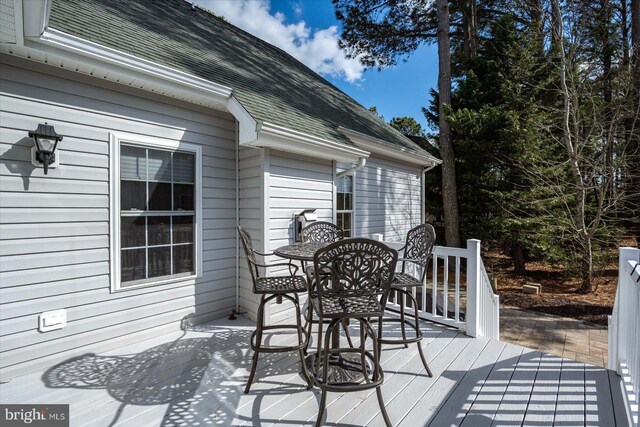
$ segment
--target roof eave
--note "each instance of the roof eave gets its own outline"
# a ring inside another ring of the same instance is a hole
[[[334,160],[338,162],[355,162],[369,157],[370,153],[355,146],[351,147],[347,145],[321,138],[308,134],[270,123],[264,122],[257,122],[257,139],[245,145],[275,149],[326,160]]]
[[[25,37],[24,47],[13,49],[14,55],[29,57],[36,60],[38,56],[46,59],[50,64],[54,58],[61,63],[65,62],[86,65],[86,67],[76,67],[78,71],[87,70],[86,74],[103,77],[107,80],[119,83],[126,81],[133,82],[130,86],[160,94],[165,94],[177,99],[217,109],[225,109],[232,92],[231,88],[164,65],[151,61],[51,28],[46,28],[38,37]],[[45,55],[30,55],[34,51]]]
[[[354,130],[339,126],[337,129],[350,139],[356,145],[363,149],[379,155],[411,164],[423,166],[434,166],[442,163],[442,161],[434,157],[424,150],[412,150],[392,144],[388,142]]]

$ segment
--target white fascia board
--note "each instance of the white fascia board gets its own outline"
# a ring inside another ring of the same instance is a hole
[[[343,127],[339,127],[338,130],[347,136],[353,142],[362,148],[368,150],[373,153],[397,160],[412,164],[423,166],[433,166],[441,163],[441,161],[427,153],[426,151],[422,153],[417,151],[411,150],[391,144],[383,140]]]
[[[370,153],[355,147],[349,147],[342,144],[280,126],[269,123],[256,121],[235,97],[231,96],[227,104],[227,110],[235,117],[239,124],[239,131],[238,140],[240,145],[261,148],[269,148],[299,154],[316,158],[346,162],[360,161],[367,158]]]
[[[257,139],[244,144],[245,145],[257,147],[265,147],[299,154],[321,159],[334,160],[341,162],[356,162],[363,158],[368,158],[370,154],[369,152],[356,147],[352,147],[280,126],[264,122],[258,122],[257,131]]]
[[[44,32],[48,23],[51,4],[51,0],[16,0],[15,5],[17,7],[19,2],[22,10],[21,16],[23,19],[23,33],[25,38],[30,37],[40,37]]]
[[[53,29],[47,29],[40,37],[28,39],[27,46],[44,52],[64,57],[108,71],[128,76],[140,81],[146,81],[158,85],[164,86],[168,89],[179,92],[185,96],[186,100],[206,98],[210,104],[225,107],[232,92],[231,88],[207,80],[176,69],[158,64],[118,50],[114,49]]]

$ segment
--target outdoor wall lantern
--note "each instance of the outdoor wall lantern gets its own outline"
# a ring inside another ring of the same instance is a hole
[[[44,174],[46,175],[50,166],[55,167],[60,163],[56,159],[55,152],[57,145],[63,138],[63,136],[56,133],[54,127],[46,123],[44,124],[38,124],[36,131],[30,131],[28,135],[34,139],[35,145],[32,149],[32,163],[36,166],[44,168]]]

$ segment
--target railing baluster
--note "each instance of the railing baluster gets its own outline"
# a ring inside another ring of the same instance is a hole
[[[455,260],[455,304],[455,320],[457,323],[460,319],[459,315],[460,297],[460,257],[456,255]]]
[[[421,299],[422,299],[421,311],[425,313],[427,313],[426,303],[427,283],[427,275],[425,271],[424,279],[422,286],[423,286],[422,291]],[[425,270],[428,268],[428,265],[425,265]]]
[[[449,261],[449,256],[445,256],[444,261],[444,266],[443,289],[443,305],[442,309],[444,318],[448,318],[448,283]]]
[[[437,296],[436,298],[437,292],[437,285],[438,263],[438,257],[436,254],[433,258],[434,262],[433,263],[433,273],[432,300],[432,315],[435,316],[437,315],[436,304]]]
[[[494,339],[499,339],[499,300],[492,290],[480,255],[480,242],[476,240],[467,240],[467,248],[454,248],[435,246],[432,253],[432,266],[431,289],[429,290],[429,280],[426,276],[422,286],[422,296],[417,293],[421,291],[416,288],[412,292],[417,301],[419,311],[424,319],[443,323],[464,330],[471,336],[484,336]],[[442,275],[442,301],[439,308],[438,296],[439,269],[444,268]],[[461,301],[465,296],[461,287],[464,283],[462,276],[466,272],[466,306],[461,307]],[[399,308],[400,302],[397,296],[393,299],[393,304]],[[455,268],[451,268],[451,274],[455,274],[454,279],[450,277],[451,262],[455,262]],[[450,292],[454,298],[450,301],[455,305],[451,310],[449,296]],[[431,304],[428,303],[427,292],[431,292]],[[395,242],[387,242],[391,247],[400,245]],[[406,306],[407,302],[405,297],[405,309],[412,309]],[[442,266],[439,266],[439,259],[442,259]],[[464,312],[464,321],[460,320]],[[450,285],[456,286],[452,291]],[[417,272],[412,269],[410,273]]]

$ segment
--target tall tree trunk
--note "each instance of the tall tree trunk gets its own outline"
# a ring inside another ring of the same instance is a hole
[[[630,58],[629,51],[630,47],[629,42],[629,34],[628,11],[628,4],[627,0],[620,0],[620,4],[619,8],[620,10],[621,20],[620,24],[621,28],[623,56],[623,66],[629,65]]]
[[[631,26],[632,36],[633,60],[634,64],[638,65],[638,60],[640,57],[640,0],[631,0]]]
[[[462,13],[463,27],[463,50],[466,58],[472,58],[476,56],[478,47],[477,32],[478,21],[477,14],[477,5],[476,0],[459,0],[457,3]]]
[[[476,0],[469,0],[469,24],[470,46],[469,57],[471,58],[477,56],[478,42],[478,26],[477,5]]]
[[[456,247],[460,246],[459,223],[455,166],[455,159],[450,126],[446,119],[446,106],[451,105],[451,60],[449,26],[449,9],[447,0],[437,0],[436,7],[437,7],[438,29],[437,33],[439,65],[438,85],[439,95],[439,134],[440,152],[442,159],[442,187],[445,223],[445,238],[447,246]]]
[[[519,242],[514,242],[513,246],[511,250],[512,254],[512,259],[514,263],[514,272],[517,274],[526,274],[526,266],[525,247],[523,243]]]
[[[580,154],[578,147],[578,135],[572,135],[571,118],[575,107],[567,81],[567,74],[571,69],[568,64],[567,57],[564,47],[562,14],[560,9],[559,0],[551,0],[552,8],[552,21],[553,25],[552,38],[555,44],[554,49],[559,57],[559,68],[560,88],[563,100],[562,119],[562,141],[567,154],[568,163],[573,181],[575,203],[573,215],[577,230],[577,242],[582,246],[582,266],[583,270],[581,288],[582,292],[589,292],[593,289],[591,280],[593,267],[591,253],[591,238],[587,231],[586,216],[586,208],[587,192],[579,162]],[[588,244],[588,249],[584,246]]]
[[[608,0],[600,0],[600,10],[598,16],[600,21],[600,25],[603,30],[602,36],[602,74],[603,82],[602,93],[604,104],[604,115],[603,119],[604,125],[604,145],[606,153],[605,159],[606,163],[604,169],[606,172],[607,187],[608,197],[613,201],[613,183],[614,179],[613,174],[614,144],[614,137],[611,132],[611,127],[612,113],[611,109],[612,99],[612,81],[614,76],[612,74],[612,63],[614,52],[614,48],[610,31],[613,11]]]
[[[628,201],[631,208],[630,213],[633,223],[632,230],[634,230],[638,246],[640,243],[640,191],[637,189],[640,188],[640,118],[638,117],[640,114],[640,0],[631,0],[631,56],[633,89],[632,98],[632,113],[629,121],[628,130],[628,142],[629,176],[627,194]]]
[[[582,275],[581,280],[582,284],[580,290],[585,293],[590,293],[593,289],[593,267],[592,240],[590,236],[584,232],[582,246]]]
[[[542,0],[529,0],[528,5],[527,3],[528,10],[536,40],[536,53],[540,59],[544,57],[545,36],[544,29]]]
[[[559,49],[559,46],[562,40],[560,39],[563,37],[562,30],[562,17],[559,4],[556,0],[552,0],[551,19],[552,26],[551,49],[555,50]]]

